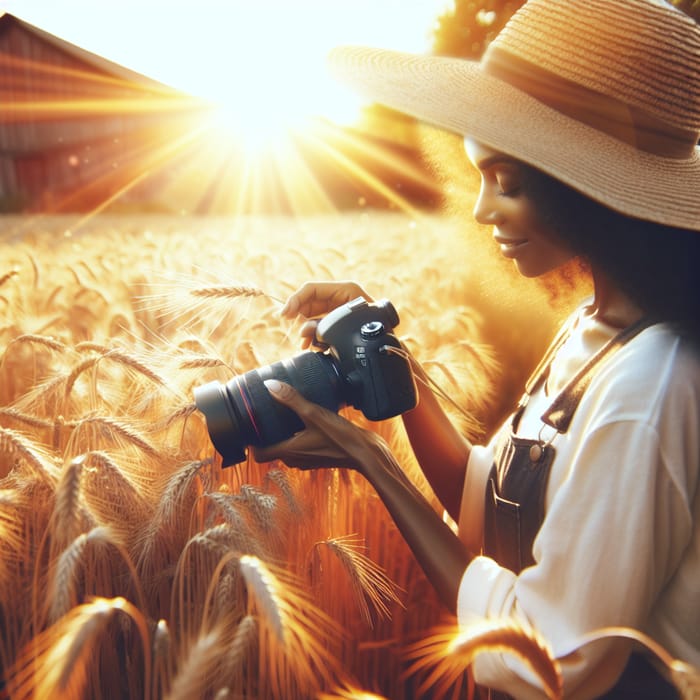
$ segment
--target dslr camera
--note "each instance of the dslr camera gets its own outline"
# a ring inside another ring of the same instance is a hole
[[[291,385],[307,399],[335,412],[344,406],[352,406],[362,412],[368,420],[377,421],[396,416],[415,407],[417,402],[416,388],[410,364],[397,339],[391,332],[400,321],[393,305],[386,299],[372,304],[359,297],[335,309],[318,322],[314,344],[323,350],[307,351],[293,357],[239,375],[224,384],[216,381],[194,388],[196,407],[204,414],[211,442],[222,457],[224,467],[239,463],[246,459],[246,447],[271,445],[287,438],[304,428],[303,423],[295,413],[275,400],[262,383],[273,378]]]

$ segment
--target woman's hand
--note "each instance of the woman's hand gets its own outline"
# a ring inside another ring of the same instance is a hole
[[[340,416],[303,398],[293,387],[273,379],[264,382],[274,398],[297,413],[305,425],[305,429],[287,440],[266,448],[254,448],[255,460],[262,462],[280,459],[290,466],[305,468],[340,466],[354,468],[361,472],[374,488],[428,577],[449,609],[454,613],[461,578],[472,557],[457,537],[425,498],[404,474],[385,441],[374,433],[354,425]]]
[[[414,372],[418,378],[419,400],[417,408],[403,414],[403,421],[414,452],[425,475],[439,499],[454,519],[458,520],[466,467],[471,449],[471,445],[452,424],[426,382],[420,380],[425,374],[416,361],[412,359]],[[289,297],[280,313],[282,317],[292,319],[300,316],[310,319],[301,327],[302,347],[307,349],[314,339],[318,322],[317,318],[358,297],[362,297],[371,303],[373,299],[358,283],[351,281],[312,281],[304,284]],[[301,433],[282,444],[291,459],[293,450],[310,457],[316,447],[306,444],[310,437]],[[343,419],[333,414],[333,421]]]
[[[339,415],[307,400],[291,386],[273,379],[265,382],[267,388],[275,399],[295,412],[301,419],[305,426],[304,430],[283,441],[271,446],[252,448],[256,462],[266,462],[279,459],[289,466],[304,469],[328,467],[342,467],[363,471],[362,461],[371,453],[383,449],[378,445],[383,440],[374,433],[355,425]]]
[[[301,331],[303,348],[308,348],[314,338],[317,324],[317,318],[323,316],[338,307],[358,297],[362,297],[369,302],[374,301],[360,285],[352,281],[313,281],[305,283],[288,298],[280,313],[283,318],[291,319],[302,316],[309,320],[302,327]]]

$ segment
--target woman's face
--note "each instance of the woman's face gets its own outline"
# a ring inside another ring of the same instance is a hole
[[[466,153],[481,175],[480,193],[474,209],[474,216],[479,223],[493,226],[493,238],[499,246],[503,256],[513,260],[520,274],[526,277],[538,277],[559,267],[573,258],[575,254],[561,239],[536,206],[527,191],[520,162],[508,156],[467,138],[465,142]]]

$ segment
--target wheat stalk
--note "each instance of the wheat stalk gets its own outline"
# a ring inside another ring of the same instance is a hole
[[[153,510],[144,492],[146,485],[142,483],[139,489],[109,455],[101,451],[91,451],[84,455],[85,463],[82,479],[84,497],[98,518],[111,524],[114,529],[125,541],[137,539],[140,524],[150,521]]]
[[[15,512],[21,503],[21,498],[19,493],[14,489],[1,488],[0,491],[0,546],[15,549],[19,547],[22,542],[23,530],[21,521],[17,517]],[[3,571],[3,567],[6,562],[3,556],[0,560],[0,571]]]
[[[77,379],[83,372],[97,364],[101,358],[101,356],[91,356],[78,363],[70,372],[65,379],[64,392],[64,402],[67,400]]]
[[[29,414],[24,413],[14,408],[8,407],[2,407],[0,410],[0,415],[11,419],[37,429],[50,429],[54,427],[54,422],[49,421]]]
[[[193,645],[191,645],[185,658],[180,661],[177,674],[173,681],[170,691],[166,696],[167,700],[188,700],[205,697],[210,686],[212,676],[219,662],[223,644],[221,627],[217,626],[212,630],[199,636]]]
[[[0,286],[4,285],[7,282],[11,279],[15,277],[19,274],[19,270],[16,268],[14,268],[0,276]]]
[[[153,382],[162,386],[168,387],[169,383],[162,377],[132,354],[116,349],[110,349],[103,357],[123,365],[139,373]]]
[[[385,617],[390,617],[390,611],[387,602],[402,604],[397,594],[396,587],[380,566],[375,563],[361,552],[360,540],[353,535],[340,537],[331,538],[316,543],[315,548],[325,546],[336,556],[348,576],[358,601],[362,617],[368,625],[372,626],[372,618],[367,603],[367,598],[371,602],[376,612]]]
[[[273,632],[279,642],[283,644],[285,635],[285,604],[280,592],[280,585],[268,568],[259,558],[249,555],[242,555],[239,561],[240,568],[249,592],[253,596],[260,611],[263,615],[267,625]]]
[[[198,478],[204,478],[201,471],[212,463],[210,459],[189,462],[174,472],[168,480],[162,496],[159,502],[156,520],[169,527],[175,525],[174,521],[187,498],[193,498],[188,492],[194,480]]]
[[[18,700],[31,697],[40,700],[57,697],[72,698],[83,697],[86,690],[96,647],[101,643],[111,643],[106,634],[110,623],[119,612],[127,614],[138,628],[144,652],[150,648],[148,631],[144,617],[136,607],[122,597],[111,599],[97,598],[91,602],[74,607],[54,625],[36,637],[7,675],[7,686],[11,696]],[[150,687],[150,653],[143,653],[145,689]]]
[[[87,534],[81,534],[61,553],[55,566],[55,571],[51,588],[52,592],[49,597],[48,619],[51,624],[56,621],[78,602],[78,596],[76,592],[76,586],[78,578],[77,568],[78,564],[82,560],[87,543]]]
[[[155,628],[153,640],[153,680],[152,695],[154,698],[163,697],[168,693],[173,672],[172,645],[172,637],[166,620],[160,619],[157,623]]]
[[[172,424],[179,420],[185,420],[197,410],[197,405],[194,403],[187,403],[174,411],[170,414],[160,421],[154,424],[153,429],[156,431],[170,427]]]
[[[24,343],[38,345],[45,347],[53,351],[61,352],[66,350],[66,345],[60,341],[50,336],[29,333],[27,334],[23,334],[15,338],[11,341],[9,346]]]
[[[120,443],[127,443],[133,445],[155,459],[160,455],[157,449],[131,426],[121,421],[111,417],[105,416],[93,415],[91,416],[85,416],[76,422],[76,433],[83,425],[93,426],[99,429],[101,435],[108,435]]]
[[[288,686],[290,673],[302,690],[302,697],[310,697],[317,692],[322,684],[332,683],[341,673],[337,660],[330,655],[328,644],[338,633],[338,629],[329,617],[316,608],[310,600],[301,593],[297,583],[281,571],[251,555],[242,555],[238,562],[253,606],[261,613],[263,645],[259,657],[265,662],[264,681],[269,684],[270,697],[283,697]]]
[[[9,454],[21,457],[26,464],[32,468],[35,474],[51,484],[55,483],[58,476],[58,471],[52,463],[48,454],[44,449],[32,442],[30,438],[12,429],[0,427],[0,450]]]
[[[290,482],[290,470],[274,469],[270,469],[265,475],[265,481],[273,483],[280,490],[291,513],[298,517],[303,513]]]
[[[255,538],[246,519],[236,507],[236,501],[234,497],[227,493],[215,492],[204,493],[204,497],[215,506],[215,514],[224,519],[225,523],[229,525],[232,533],[235,533],[235,541],[233,542],[241,552],[253,554],[260,554],[262,549],[260,540]]]
[[[332,692],[321,692],[316,696],[316,700],[389,700],[383,696],[376,694],[360,688],[354,684],[346,682],[340,686],[335,687]]]
[[[253,517],[254,521],[261,531],[267,535],[274,535],[278,534],[279,527],[275,515],[277,508],[277,500],[275,496],[263,492],[259,489],[249,484],[244,484],[240,490],[240,494],[232,496],[232,501],[244,504]]]
[[[85,459],[84,454],[72,459],[63,470],[57,486],[54,507],[51,522],[52,550],[57,549],[62,550],[68,542],[73,540],[86,529],[86,524],[91,521],[91,517],[84,507],[81,500],[81,476]]]
[[[195,297],[211,299],[229,299],[243,297],[257,297],[264,296],[269,298],[269,295],[259,288],[253,286],[243,285],[221,285],[219,286],[212,286],[190,289],[188,293]]]
[[[479,653],[496,651],[514,654],[534,671],[541,681],[545,693],[550,700],[559,700],[562,696],[562,678],[560,664],[554,657],[547,643],[534,632],[509,621],[505,620],[475,623],[462,628],[451,626],[436,629],[429,637],[407,647],[407,657],[415,660],[409,669],[410,675],[429,669],[429,673],[418,689],[419,694],[427,693],[431,688],[441,697],[446,696],[450,688],[463,681],[465,672]]]
[[[218,677],[222,679],[222,684],[226,683],[235,687],[243,684],[243,673],[242,668],[253,650],[258,638],[258,625],[256,619],[253,615],[245,615],[238,624],[233,638],[221,660],[221,666],[218,672]]]
[[[64,285],[57,285],[53,290],[46,300],[43,307],[45,311],[50,311],[54,307],[56,298],[60,292],[64,289]]]

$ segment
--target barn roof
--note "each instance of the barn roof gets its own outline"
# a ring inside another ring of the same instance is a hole
[[[102,73],[139,86],[156,90],[160,93],[167,93],[182,96],[183,92],[109,60],[58,37],[25,21],[10,13],[0,11],[0,36],[13,26],[28,32],[57,49],[80,61]]]

